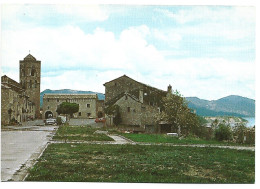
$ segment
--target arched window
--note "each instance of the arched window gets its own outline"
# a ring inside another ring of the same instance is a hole
[[[29,88],[32,88],[32,80],[30,80],[29,84]]]
[[[21,76],[24,77],[25,76],[25,72],[24,69],[21,69]]]

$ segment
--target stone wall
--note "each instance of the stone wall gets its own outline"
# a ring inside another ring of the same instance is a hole
[[[127,95],[124,96],[118,100],[115,104],[119,106],[120,108],[120,112],[122,120],[122,124],[125,125],[141,125],[141,103],[135,100],[129,96]]]
[[[124,76],[121,77],[117,79],[111,81],[104,84],[105,88],[105,102],[106,102],[125,92],[136,89],[144,87],[142,86],[144,85],[140,83],[124,75]]]
[[[10,124],[12,119],[19,123],[27,121],[28,118],[33,119],[35,118],[35,108],[34,103],[32,103],[29,99],[29,97],[25,95],[25,90],[22,89],[20,84],[6,76],[2,76],[1,81],[2,81],[1,88],[1,124],[3,125]]]
[[[155,125],[156,123],[156,117],[155,115],[159,112],[158,107],[154,106],[147,105],[142,103],[137,99],[132,98],[131,96],[126,94],[115,103],[116,104],[120,107],[120,112],[122,120],[122,124],[125,125],[136,125],[140,126],[151,125]]]

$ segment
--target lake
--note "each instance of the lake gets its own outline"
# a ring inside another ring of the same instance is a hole
[[[243,119],[246,119],[248,121],[246,125],[248,127],[253,127],[255,124],[255,117],[243,117]]]

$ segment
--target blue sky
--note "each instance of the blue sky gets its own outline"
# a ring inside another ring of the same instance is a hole
[[[164,90],[170,84],[185,96],[194,96],[210,100],[217,99],[229,95],[239,95],[255,99],[255,7],[245,6],[180,6],[130,5],[63,5],[57,4],[53,5],[39,4],[33,5],[7,4],[2,6],[1,31],[2,42],[1,75],[5,74],[19,82],[19,60],[23,59],[29,52],[38,59],[42,61],[41,91],[48,89],[62,89],[66,88],[78,90],[88,90],[105,93],[104,83],[125,74],[139,81]]]

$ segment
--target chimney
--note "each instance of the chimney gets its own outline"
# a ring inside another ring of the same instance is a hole
[[[139,89],[139,100],[142,104],[143,102],[143,97],[144,93],[143,95],[143,89]]]

